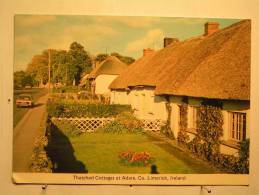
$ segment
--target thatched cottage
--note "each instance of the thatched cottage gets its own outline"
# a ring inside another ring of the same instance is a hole
[[[93,93],[98,95],[103,94],[108,94],[110,93],[110,89],[108,88],[112,81],[121,74],[121,72],[127,68],[127,65],[120,61],[117,57],[113,56],[110,56],[106,58],[106,59],[93,69],[91,73],[89,74],[88,79],[89,79],[93,89]]]
[[[141,119],[158,119],[167,120],[168,114],[166,106],[169,103],[171,107],[170,127],[176,137],[179,131],[180,111],[181,104],[187,104],[188,125],[187,132],[193,138],[196,134],[196,130],[197,108],[205,101],[214,101],[222,105],[223,125],[223,131],[222,142],[220,149],[222,153],[231,154],[237,154],[237,147],[236,143],[249,137],[250,83],[250,48],[251,42],[250,38],[251,25],[249,20],[245,20],[220,30],[218,23],[205,23],[204,35],[196,37],[183,41],[168,38],[164,40],[164,48],[155,52],[150,51],[145,55],[127,68],[122,74],[113,81],[109,87],[112,91],[112,96],[111,103],[115,103],[130,104],[135,110],[136,116]]]

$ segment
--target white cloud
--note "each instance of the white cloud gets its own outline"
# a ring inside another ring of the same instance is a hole
[[[94,20],[98,23],[104,23],[104,24],[117,22],[117,23],[128,26],[128,27],[137,28],[142,28],[149,27],[156,22],[159,21],[159,18],[151,17],[121,17],[115,16],[117,17],[98,17]]]
[[[91,37],[101,36],[106,35],[104,36],[109,36],[117,34],[117,31],[116,31],[112,28],[108,26],[104,26],[98,25],[92,24],[94,25],[72,25],[66,28],[64,31],[65,34],[73,34],[77,36],[81,36],[85,37],[86,36],[93,36]]]
[[[58,36],[54,36],[48,40],[50,49],[51,48],[58,49],[68,49],[70,44],[74,41],[77,41],[81,43],[85,43],[88,45],[96,45],[101,42],[104,38],[110,38],[118,34],[116,33],[119,33],[112,28],[107,26],[91,25],[83,25],[85,26],[79,25],[72,25],[68,27],[59,32],[60,33]]]
[[[147,32],[145,36],[132,42],[128,43],[125,49],[125,52],[134,52],[139,51],[145,48],[150,47],[155,47],[158,42],[162,42],[162,41],[164,37],[164,32],[160,29],[156,28],[158,29],[153,29]]]
[[[17,26],[26,27],[33,27],[41,25],[45,23],[51,22],[56,20],[56,17],[54,16],[40,15],[24,16],[23,15],[21,16],[19,15],[15,17],[15,22]]]

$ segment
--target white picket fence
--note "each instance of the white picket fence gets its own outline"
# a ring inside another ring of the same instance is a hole
[[[51,119],[54,124],[58,121],[61,122],[68,122],[73,125],[77,127],[80,131],[85,132],[93,132],[98,128],[107,124],[113,121],[115,119],[113,118],[78,118],[74,117],[68,118],[58,118],[54,117]],[[160,131],[161,126],[165,123],[161,120],[157,119],[155,120],[141,120],[143,125],[143,129],[147,131]]]

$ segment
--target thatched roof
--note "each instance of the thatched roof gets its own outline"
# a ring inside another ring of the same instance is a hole
[[[89,74],[86,74],[81,78],[79,86],[81,86],[85,85],[89,77]]]
[[[129,84],[131,84],[135,77],[136,78],[139,74],[140,76],[142,75],[142,71],[141,71],[150,60],[154,56],[155,52],[144,56],[128,66],[114,81],[110,84],[109,88],[114,89],[124,89],[129,87]]]
[[[122,73],[127,67],[127,65],[119,60],[117,57],[113,56],[109,56],[94,69],[91,72],[88,78],[95,78],[99,75],[105,74],[106,75],[118,75]]]
[[[124,73],[123,78],[120,76],[112,83],[111,88],[116,89],[117,85],[121,80],[125,81],[123,86],[152,86],[156,87],[155,92],[158,95],[168,94],[171,95],[182,95],[186,96],[199,97],[223,99],[232,99],[249,100],[250,96],[250,31],[251,25],[249,20],[244,20],[228,27],[208,36],[202,36],[171,44],[165,48],[158,51],[149,59],[147,63],[142,63],[135,67],[128,74]]]

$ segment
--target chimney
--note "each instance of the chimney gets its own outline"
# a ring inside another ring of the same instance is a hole
[[[145,56],[150,54],[154,52],[154,50],[150,48],[145,48],[147,49],[143,49],[143,56]]]
[[[176,38],[172,38],[166,37],[164,39],[164,48],[173,43],[178,42],[180,41]]]
[[[207,22],[206,24],[205,22],[204,31],[204,36],[207,36],[212,34],[219,30],[219,23],[215,22]]]

